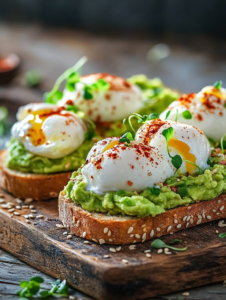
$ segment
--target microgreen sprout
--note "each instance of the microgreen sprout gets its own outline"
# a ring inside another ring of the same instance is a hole
[[[169,244],[180,243],[183,241],[178,239],[174,239],[170,241]]]
[[[139,124],[143,123],[147,123],[146,122],[154,119],[158,119],[159,117],[157,113],[152,113],[149,115],[145,115],[141,116],[140,114],[134,113],[128,118],[128,122],[132,132],[133,132],[133,133],[135,137],[136,132],[131,122],[132,117],[137,119]],[[124,119],[123,122],[124,125],[126,123],[126,119]]]
[[[222,85],[222,81],[218,81],[216,82],[215,82],[213,86],[217,89],[220,89]]]
[[[101,78],[102,79],[98,79],[97,82],[94,83],[90,85],[87,85],[83,83],[85,86],[83,91],[83,95],[84,99],[89,100],[93,99],[93,92],[99,90],[105,91],[109,89],[110,87],[109,83],[103,79]]]
[[[221,139],[221,153],[224,153],[224,141],[226,137],[226,133]]]
[[[187,250],[187,247],[181,248],[176,248],[166,244],[161,240],[160,239],[156,239],[151,243],[151,247],[158,249],[161,248],[167,248],[177,251],[183,251]]]
[[[225,238],[226,237],[226,233],[220,233],[219,236],[221,238]]]
[[[183,114],[181,114],[184,119],[192,119],[192,115],[190,111],[188,110],[186,110],[181,113]]]
[[[171,112],[171,110],[169,110],[166,114],[165,120],[167,120]]]
[[[74,85],[74,83],[78,82],[80,76],[79,75],[81,69],[84,64],[86,63],[87,59],[86,57],[82,57],[74,66],[68,69],[60,76],[59,76],[54,85],[52,90],[48,93],[45,93],[44,96],[44,100],[48,103],[56,104],[58,100],[60,100],[63,96],[63,92],[59,90],[61,83],[65,80],[70,80],[66,82],[70,84],[70,91],[72,88],[72,81]]]
[[[121,143],[125,143],[130,144],[130,141],[134,140],[133,139],[133,137],[131,133],[129,132],[125,133],[119,140]]]
[[[176,111],[175,122],[179,121],[178,120],[179,112],[178,114],[178,109],[176,109]]]
[[[170,151],[169,153],[169,148],[168,143],[169,141],[172,137],[174,133],[174,129],[171,127],[168,128],[162,131],[162,135],[165,137],[167,146],[167,152],[169,156],[174,167],[178,170],[181,166],[183,162],[183,161],[180,155],[171,156]],[[190,161],[186,160],[184,160],[184,162],[189,163],[195,165],[198,169],[200,174],[203,174],[203,170],[196,164]]]

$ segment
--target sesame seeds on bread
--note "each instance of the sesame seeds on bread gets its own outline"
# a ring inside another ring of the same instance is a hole
[[[226,195],[224,194],[219,196],[213,200],[203,201],[186,206],[176,207],[154,217],[139,218],[135,217],[116,215],[118,216],[112,216],[105,214],[87,211],[82,208],[66,197],[64,192],[61,192],[59,196],[59,216],[64,226],[74,234],[80,237],[97,242],[101,244],[129,244],[141,242],[168,234],[172,234],[177,231],[211,221],[221,219],[226,217]]]
[[[6,164],[7,156],[7,151],[3,149],[0,153],[0,187],[12,194],[16,197],[24,199],[29,198],[36,200],[46,200],[52,198],[58,197],[59,193],[69,181],[72,172],[64,172],[55,174],[51,174],[47,175],[39,174],[24,173],[7,168]]]

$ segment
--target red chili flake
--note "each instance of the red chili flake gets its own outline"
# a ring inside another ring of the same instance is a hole
[[[73,105],[73,101],[71,100],[67,100],[66,103],[68,105]]]
[[[94,178],[91,174],[91,179],[95,179]]]
[[[186,172],[185,175],[187,177],[190,175],[189,172]]]
[[[195,93],[191,93],[189,94],[185,94],[180,97],[177,101],[178,101],[182,102],[180,104],[184,106],[188,109],[190,108],[190,104],[195,97],[196,95]]]
[[[94,164],[97,169],[102,169],[101,164],[102,160],[100,157],[99,160],[98,158]]]
[[[144,143],[145,145],[149,145],[150,140],[151,140],[161,127],[165,124],[167,124],[167,121],[159,120],[161,119],[155,119],[157,120],[153,120],[150,124],[146,125],[144,137]]]
[[[130,165],[132,170],[133,168],[134,170],[134,165]]]
[[[167,185],[164,181],[163,184],[162,182],[163,186],[167,186]]]
[[[173,186],[170,187],[173,192],[177,193],[177,188]]]
[[[110,100],[111,98],[111,94],[105,94],[105,98],[106,100]]]
[[[223,112],[219,112],[219,115],[222,116],[223,116]]]
[[[133,182],[129,181],[127,181],[127,184],[130,186],[134,185],[133,184]]]
[[[89,162],[89,160],[86,160],[85,164],[88,164]]]
[[[203,118],[201,114],[197,114],[197,118],[200,122],[201,120],[202,122]]]

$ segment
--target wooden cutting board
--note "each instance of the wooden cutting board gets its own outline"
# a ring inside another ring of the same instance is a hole
[[[73,236],[72,239],[67,239],[67,235],[63,235],[66,229],[55,227],[60,223],[58,218],[57,199],[47,201],[32,203],[37,211],[33,216],[44,215],[40,220],[36,218],[27,223],[22,215],[30,214],[30,209],[17,210],[21,215],[17,216],[5,209],[0,208],[0,246],[20,259],[40,270],[56,278],[66,279],[68,284],[98,299],[118,300],[123,299],[142,299],[219,281],[226,279],[226,239],[220,239],[215,231],[226,232],[226,228],[219,228],[216,222],[212,222],[190,228],[162,238],[167,244],[174,238],[183,240],[181,246],[188,246],[188,250],[184,252],[178,252],[172,251],[172,255],[158,254],[156,249],[151,250],[152,257],[150,258],[145,255],[144,251],[151,248],[151,240],[137,245],[135,250],[130,250],[128,245],[122,246],[120,251],[114,253],[109,250],[118,246],[100,245],[93,242],[84,245],[84,239]],[[16,203],[13,197],[0,190],[0,193],[4,195],[6,202]],[[108,254],[110,258],[103,258]],[[126,259],[128,263],[121,261]]]

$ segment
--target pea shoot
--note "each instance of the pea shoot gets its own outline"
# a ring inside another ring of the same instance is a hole
[[[167,120],[171,112],[171,110],[169,110],[166,114],[165,120]]]
[[[226,133],[221,139],[221,143],[220,141],[221,147],[221,153],[224,153],[224,141],[226,137]]]
[[[220,89],[222,85],[222,81],[218,81],[216,82],[215,82],[213,86],[217,89]]]
[[[184,119],[192,119],[192,115],[190,111],[188,110],[186,110],[181,113],[183,114],[181,114]]]
[[[151,243],[151,247],[158,249],[161,248],[167,248],[177,251],[183,251],[187,250],[187,247],[181,248],[176,248],[166,244],[161,240],[160,239],[156,239]]]
[[[131,143],[129,142],[133,140],[133,137],[131,133],[129,132],[126,133],[118,140],[122,143],[127,143],[127,145]]]

